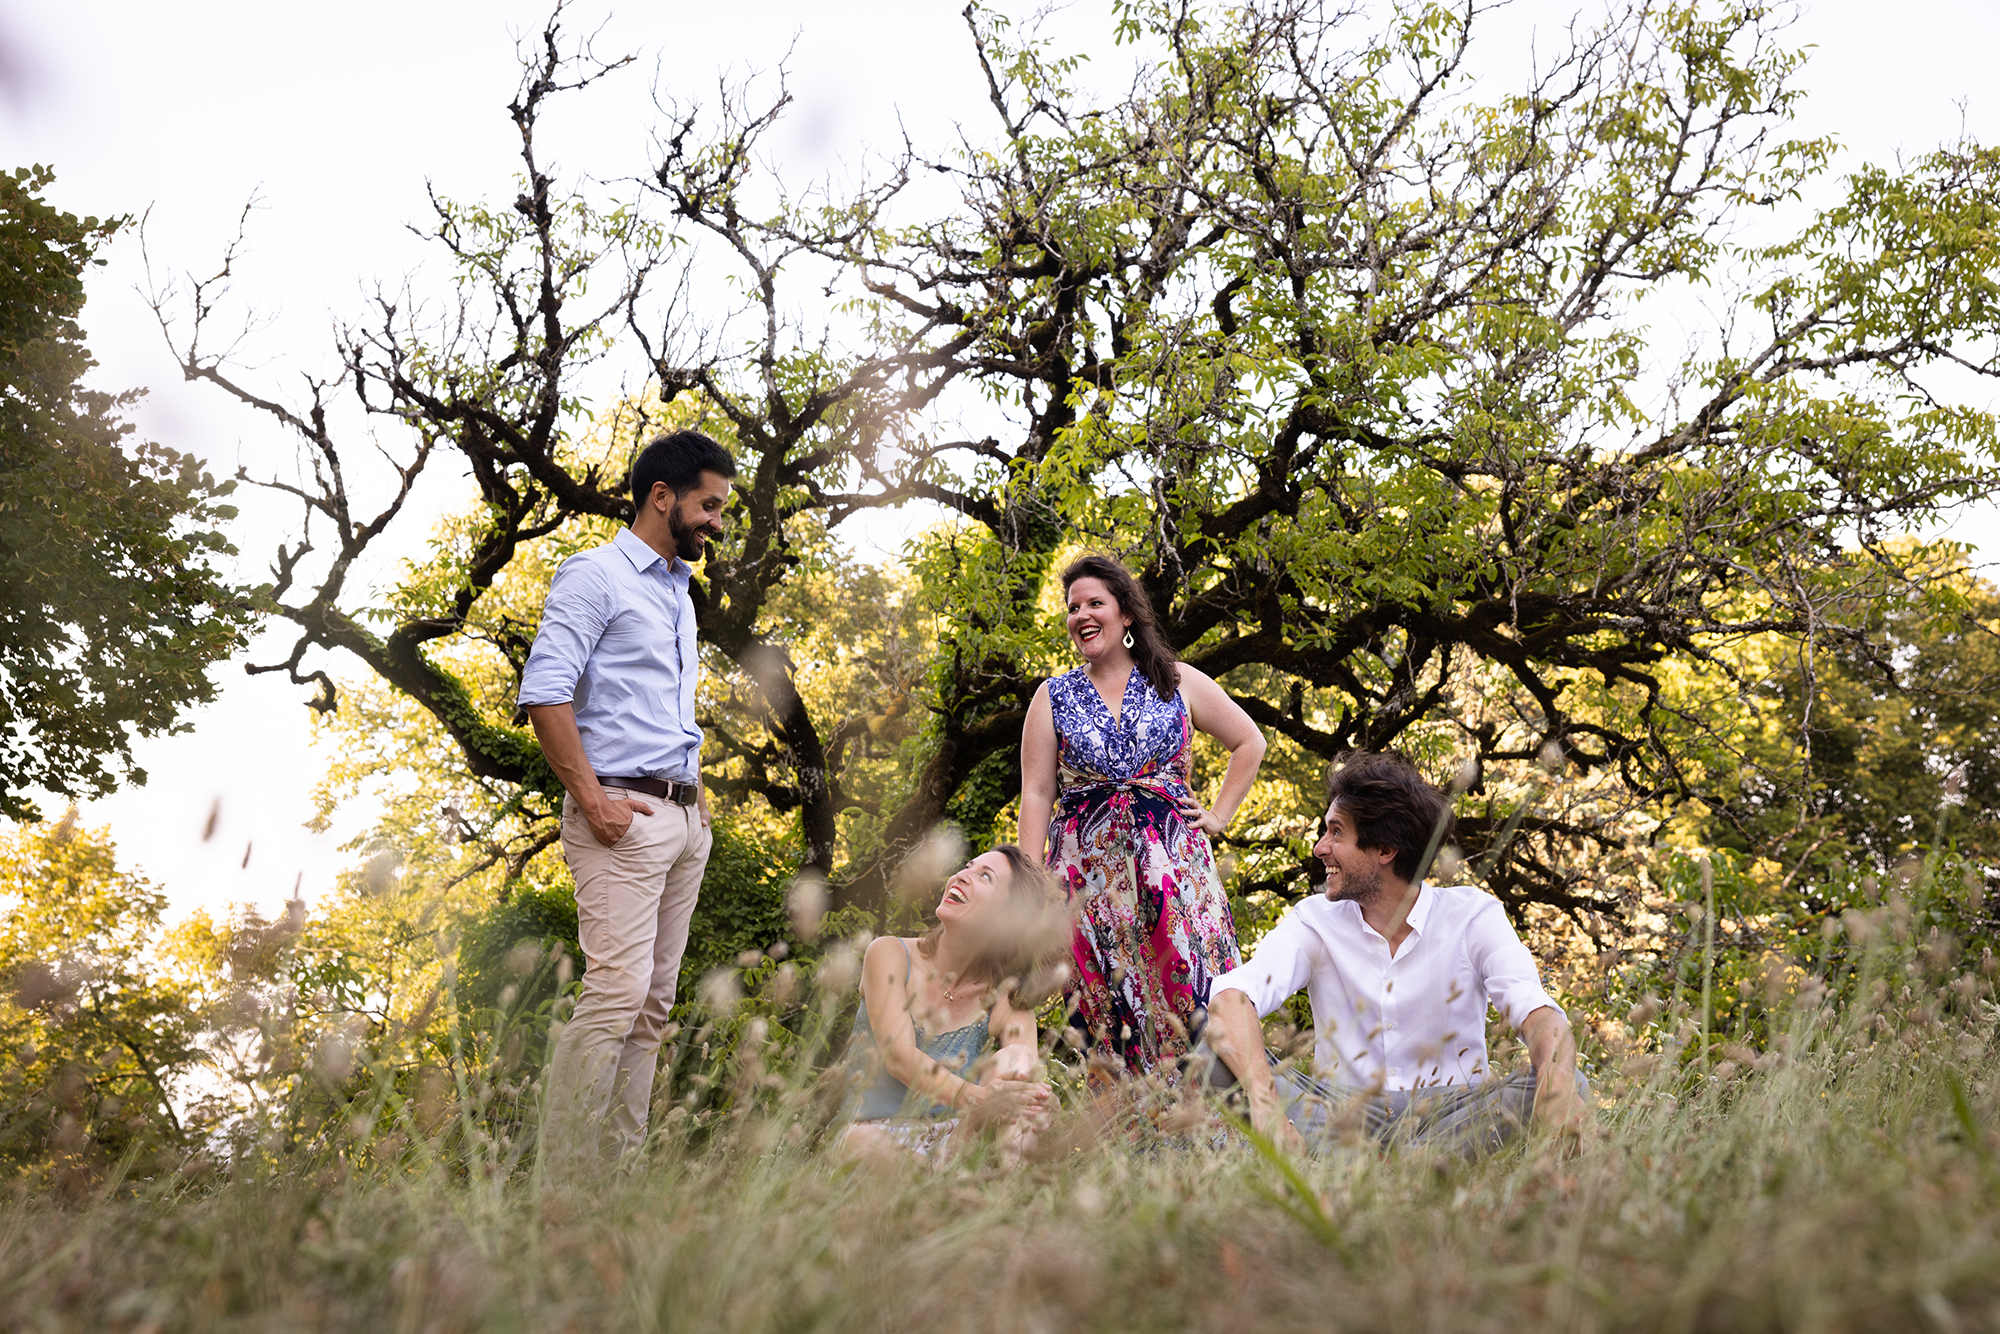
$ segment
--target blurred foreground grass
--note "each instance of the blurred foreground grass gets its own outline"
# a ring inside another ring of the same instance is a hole
[[[812,1147],[806,1090],[704,1128],[699,1146],[669,1133],[636,1170],[588,1188],[545,1188],[525,1165],[490,1171],[416,1139],[387,1160],[337,1155],[278,1168],[249,1157],[204,1178],[17,1194],[0,1222],[0,1326],[8,1330],[507,1330],[1638,1329],[2000,1329],[2000,1074],[1991,1004],[1957,1008],[1906,990],[1846,1009],[1807,1008],[1756,1062],[1703,1074],[1665,1054],[1600,1077],[1600,1134],[1572,1157],[1535,1142],[1475,1163],[1358,1147],[1298,1165],[1304,1196],[1254,1151],[1069,1144],[1045,1161],[1005,1166],[975,1152],[938,1171],[851,1167]]]

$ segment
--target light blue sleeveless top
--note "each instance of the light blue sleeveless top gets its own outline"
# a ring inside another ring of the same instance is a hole
[[[855,1121],[873,1121],[897,1118],[942,1119],[958,1115],[957,1110],[938,1102],[925,1109],[912,1105],[913,1095],[907,1086],[883,1069],[862,1094],[851,1115]],[[915,1038],[918,1049],[952,1073],[970,1081],[973,1067],[985,1048],[988,1036],[988,1018],[983,1015],[972,1024],[927,1039],[921,1026],[915,1026]],[[864,1000],[857,1012],[854,1027],[855,1038],[872,1050],[875,1042]],[[907,942],[902,942],[906,957],[906,990],[911,974],[912,963]]]

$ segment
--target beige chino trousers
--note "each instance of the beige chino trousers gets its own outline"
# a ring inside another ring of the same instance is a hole
[[[557,1040],[550,1071],[543,1137],[554,1167],[588,1164],[636,1150],[644,1143],[661,1036],[675,998],[679,970],[712,838],[696,808],[640,796],[651,812],[633,812],[630,827],[613,847],[597,841],[574,798],[564,799],[561,842],[576,885],[580,941],[586,960],[582,994]],[[605,790],[611,800],[631,800],[634,795],[622,789]]]

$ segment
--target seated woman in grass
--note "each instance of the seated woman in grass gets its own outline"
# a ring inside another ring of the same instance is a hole
[[[1027,991],[1067,933],[1047,878],[1014,844],[1004,844],[973,859],[949,879],[936,909],[937,925],[921,937],[880,937],[869,946],[863,962],[863,1002],[855,1021],[856,1052],[875,1074],[860,1096],[840,1146],[848,1152],[867,1156],[909,1150],[928,1160],[942,1159],[958,1130],[998,1129],[1005,1150],[1019,1153],[1048,1122],[1054,1105],[1047,1084],[1035,1078],[1040,1056],[1034,1015]]]

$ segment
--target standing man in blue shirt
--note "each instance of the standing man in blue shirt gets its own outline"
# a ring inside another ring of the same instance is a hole
[[[658,1054],[712,837],[699,760],[702,733],[694,721],[698,662],[690,563],[703,558],[709,538],[719,535],[736,463],[708,436],[684,430],[654,440],[636,457],[631,474],[635,518],[609,544],[569,557],[554,576],[518,694],[549,762],[566,789],[561,828],[563,850],[576,884],[580,942],[587,960],[582,994],[559,1039],[551,1063],[543,1139],[555,1167],[594,1161],[607,1149],[627,1153],[643,1144]]]

